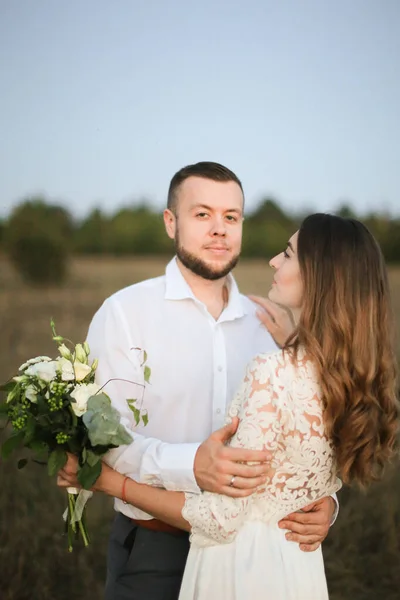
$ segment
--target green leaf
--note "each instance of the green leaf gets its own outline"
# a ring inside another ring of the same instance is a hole
[[[146,363],[147,359],[148,356],[146,351],[144,349],[143,354],[144,358],[143,359],[143,364]]]
[[[22,459],[20,459],[17,464],[17,468],[20,470],[24,468],[28,462],[28,459],[24,458]]]
[[[147,426],[148,422],[148,415],[147,411],[143,414],[142,415],[142,421],[144,426]]]
[[[77,477],[79,482],[83,488],[88,490],[91,489],[94,484],[97,480],[101,473],[102,468],[102,464],[100,460],[94,465],[90,466],[87,462],[79,469]]]
[[[55,449],[50,455],[48,461],[48,474],[53,477],[59,470],[63,468],[67,461],[67,455],[65,451],[60,449]]]
[[[136,399],[132,399],[127,401],[128,405],[134,416],[135,421],[136,425],[138,425],[140,421],[140,410],[134,405],[136,401]]]
[[[150,382],[151,370],[149,366],[148,368],[147,364],[144,369],[144,378],[147,383],[149,383]]]
[[[86,453],[86,460],[82,461],[85,463],[85,462],[91,467],[95,466],[101,459],[101,456],[100,456],[96,454],[92,451],[91,450],[87,450]]]
[[[26,423],[24,439],[24,444],[28,444],[33,440],[35,432],[36,424],[34,417],[29,417],[27,423]]]
[[[24,432],[19,432],[14,434],[10,437],[2,444],[1,451],[1,457],[4,459],[8,458],[11,454],[11,453],[22,445],[24,437]]]
[[[11,380],[2,385],[1,383],[0,387],[0,391],[7,393],[8,393],[14,389],[14,388],[17,384],[17,382]]]
[[[7,404],[7,403],[0,402],[0,418],[8,417],[8,413],[9,407]]]

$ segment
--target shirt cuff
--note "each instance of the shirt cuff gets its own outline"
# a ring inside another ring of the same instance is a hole
[[[167,490],[200,493],[201,491],[196,482],[193,469],[195,456],[200,445],[199,443],[189,443],[185,444],[167,444],[162,454],[162,460],[160,466],[163,485]]]

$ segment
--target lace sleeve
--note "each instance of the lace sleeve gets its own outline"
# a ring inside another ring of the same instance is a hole
[[[231,441],[231,446],[252,449],[269,449],[273,451],[278,442],[280,430],[279,425],[279,418],[277,414],[276,397],[270,383],[270,379],[261,368],[266,364],[259,358],[255,358],[249,365],[244,379],[228,411],[228,417],[238,416],[240,420],[238,429]],[[191,542],[201,546],[219,543],[229,543],[233,540],[245,519],[253,502],[253,496],[243,498],[234,498],[209,492],[198,494],[185,493],[184,518],[189,521],[192,527]]]
[[[252,449],[265,449],[271,452],[273,457],[268,474],[267,482],[250,497],[238,499],[208,492],[200,494],[186,494],[183,515],[192,525],[191,542],[199,546],[232,542],[243,524],[247,520],[277,521],[291,512],[298,510],[311,502],[337,491],[341,485],[335,474],[333,448],[325,436],[322,415],[322,407],[314,374],[309,362],[303,360],[295,367],[285,353],[257,356],[249,365],[244,379],[229,409],[229,417],[239,416],[240,423],[237,431],[231,442],[231,446]]]

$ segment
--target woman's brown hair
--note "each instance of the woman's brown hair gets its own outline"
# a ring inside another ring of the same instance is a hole
[[[324,417],[326,430],[335,445],[339,473],[345,484],[353,481],[363,486],[381,477],[384,466],[397,450],[398,421],[397,378],[394,332],[394,325],[386,266],[379,245],[367,228],[359,221],[326,214],[314,214],[305,219],[299,230],[297,249],[301,275],[304,287],[304,298],[302,312],[299,322],[295,347],[302,345],[316,366],[325,405]]]

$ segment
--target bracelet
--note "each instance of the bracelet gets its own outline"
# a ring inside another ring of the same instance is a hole
[[[126,499],[126,493],[125,495],[126,488],[126,484],[129,478],[129,477],[126,476],[123,482],[122,487],[122,495],[121,493],[122,500],[124,504],[128,504],[127,500]]]

